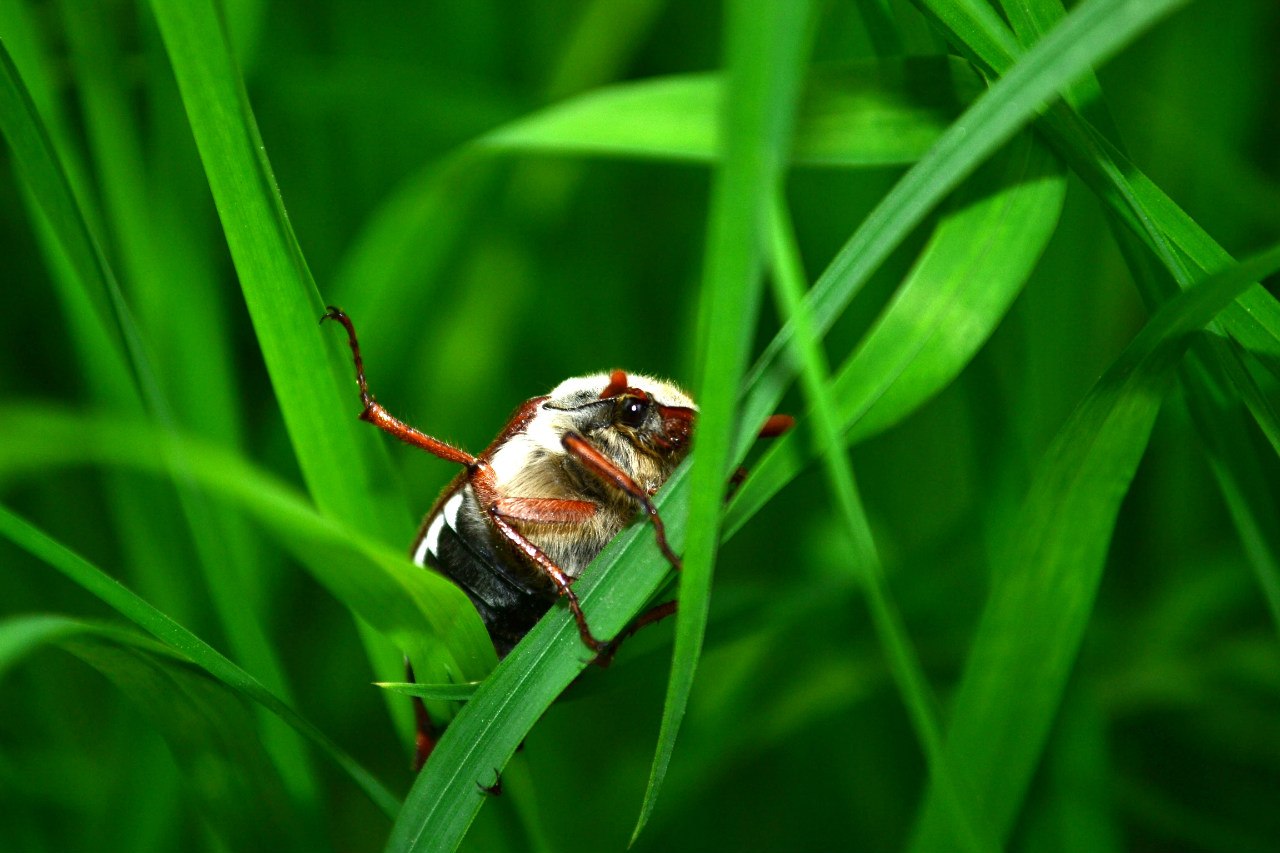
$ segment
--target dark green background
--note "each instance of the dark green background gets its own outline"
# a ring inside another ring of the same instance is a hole
[[[371,384],[382,403],[418,427],[479,451],[518,403],[569,376],[619,366],[696,383],[698,306],[711,174],[705,164],[519,154],[487,161],[447,190],[379,292],[351,275],[351,252],[388,200],[480,134],[548,104],[614,81],[713,70],[722,64],[724,13],[718,4],[645,2],[236,3],[225,11],[247,90],[293,229],[324,300],[339,300],[360,325]],[[1006,847],[1013,850],[1268,851],[1280,843],[1280,671],[1276,628],[1177,386],[1167,399],[1120,514],[1094,609],[1050,739]],[[891,850],[906,845],[928,774],[847,558],[851,545],[817,465],[775,497],[720,554],[706,648],[670,774],[637,850]],[[892,591],[945,715],[996,563],[1044,452],[1077,403],[1143,324],[1147,313],[1096,196],[1071,176],[1058,226],[1017,302],[960,378],[896,427],[856,447],[851,458]],[[76,174],[180,425],[303,487],[150,7],[111,2],[89,14],[76,4],[5,2],[0,35],[24,77],[36,66],[49,88],[35,99]],[[1267,0],[1194,3],[1130,45],[1099,76],[1131,160],[1236,258],[1276,242],[1280,210],[1280,8]],[[6,671],[0,692],[0,846],[7,850],[220,849],[148,714],[146,697],[168,681],[119,690],[76,657],[46,648]],[[531,732],[524,751],[547,849],[623,849],[645,790],[670,659],[670,624],[638,638],[610,671],[589,671]],[[0,500],[235,660],[169,481],[109,465],[26,464],[0,453]],[[397,736],[349,612],[254,523],[239,519],[253,560],[242,603],[279,657],[298,710],[401,795],[410,783],[407,747]],[[84,414],[115,413],[79,360],[28,197],[7,148],[0,176],[0,407],[8,414],[38,402]],[[788,185],[801,248],[813,278],[906,168],[795,169]],[[328,761],[316,756],[295,770],[319,783],[312,810],[279,806],[335,850],[380,850],[390,824]],[[6,541],[0,543],[0,616],[43,613],[120,620],[99,602]],[[926,225],[880,271],[824,342],[834,365],[855,347],[929,235]],[[860,13],[876,2],[824,4],[812,57],[827,64],[876,55]],[[454,470],[424,454],[394,445],[387,454],[413,514],[424,512]],[[483,807],[465,849],[529,848],[517,790]],[[1279,481],[1276,455],[1250,420],[1236,448],[1272,501]],[[908,4],[892,4],[903,51],[946,53],[945,41]],[[151,223],[120,217],[105,186],[113,161],[140,194]],[[97,79],[118,87],[120,114],[94,120],[86,90]],[[68,23],[105,34],[113,53],[88,59]],[[401,549],[413,532],[407,516],[369,533]],[[213,826],[253,825],[260,805],[248,803]],[[754,353],[780,324],[766,296]],[[254,775],[253,760],[228,748],[229,767]],[[1259,547],[1276,566],[1274,515]],[[1259,368],[1256,381],[1276,406],[1276,377]],[[130,163],[111,144],[130,137],[142,159]],[[807,406],[797,390],[783,407],[800,415]]]

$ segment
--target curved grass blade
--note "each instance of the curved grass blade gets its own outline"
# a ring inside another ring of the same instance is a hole
[[[992,574],[993,586],[971,648],[953,707],[947,745],[954,766],[964,767],[984,819],[1001,838],[1008,834],[1039,758],[1091,612],[1119,508],[1145,449],[1154,420],[1192,333],[1204,327],[1254,281],[1280,268],[1280,247],[1212,277],[1169,302],[1147,324],[1075,410],[1046,453],[1014,529],[1014,539]],[[912,850],[931,851],[946,843],[946,821],[937,792],[930,788]]]
[[[140,635],[111,626],[45,616],[11,618],[0,623],[0,644],[6,643],[10,632],[29,640],[33,628],[53,644],[83,660],[115,684],[165,740],[182,773],[185,788],[214,834],[233,849],[266,848],[276,850],[312,850],[325,845],[315,825],[308,825],[290,804],[283,781],[263,748],[250,707],[239,695],[163,646]],[[23,624],[34,618],[35,625]]]
[[[916,162],[982,86],[966,64],[950,57],[911,57],[857,62],[818,68],[808,77],[799,103],[790,162],[797,166],[874,167]],[[684,161],[713,164],[721,158],[718,117],[724,97],[724,78],[718,74],[695,74],[617,84],[581,95],[500,127],[477,140],[478,146],[503,151]]]
[[[770,220],[771,254],[775,295],[783,318],[794,324],[797,358],[803,365],[801,378],[820,442],[830,487],[854,548],[849,560],[865,591],[876,632],[926,758],[930,778],[944,806],[949,823],[948,847],[990,852],[999,849],[979,821],[944,748],[941,725],[932,691],[885,579],[883,565],[856,484],[851,464],[841,436],[843,429],[830,393],[829,370],[804,302],[804,274],[786,202],[779,191],[774,197]]]
[[[955,122],[928,153],[895,186],[866,219],[815,283],[808,300],[817,332],[824,333],[877,266],[935,204],[1036,115],[1036,111],[1085,70],[1109,57],[1157,20],[1183,4],[1187,0],[1155,0],[1141,4],[1118,0],[1085,0],[1061,24],[1029,51]],[[784,325],[749,374],[740,447],[745,447],[781,396],[797,369],[789,353],[793,328]]]
[[[316,325],[325,308],[308,270],[289,222],[218,15],[212,3],[154,0],[152,7],[166,45],[272,382],[308,489],[322,510],[363,529],[389,536],[392,541],[408,540],[409,522],[404,503],[368,486],[372,483],[392,483],[385,465],[374,465],[372,449],[378,446],[352,415],[354,397],[341,339]]]
[[[312,850],[325,847],[318,827],[292,807],[282,779],[264,749],[250,705],[232,690],[150,638],[110,626],[65,619],[56,627],[47,616],[10,618],[0,623],[0,646],[12,632],[29,641],[33,629],[44,634],[46,639],[90,665],[112,682],[163,737],[182,772],[186,789],[211,831],[231,849]],[[37,620],[34,625],[25,624],[29,618]]]
[[[421,571],[400,551],[387,548],[364,533],[320,513],[291,488],[232,453],[145,423],[106,416],[79,416],[44,406],[0,408],[0,431],[13,438],[0,448],[0,482],[18,475],[48,472],[52,467],[73,464],[96,464],[132,468],[163,475],[166,450],[184,456],[190,477],[211,494],[222,495],[246,513],[262,522],[339,601],[382,633],[394,639],[425,672],[439,672],[469,680],[481,679],[494,666],[493,648],[470,600],[453,584],[437,574]]]
[[[1054,231],[1065,194],[1065,178],[1053,156],[1024,133],[958,190],[914,266],[867,336],[839,369],[830,389],[846,443],[858,442],[901,420],[941,390],[959,374],[995,330],[1022,287]],[[731,535],[821,452],[822,445],[801,417],[797,430],[771,443],[729,506],[725,528]]]
[[[407,542],[413,527],[404,500],[397,493],[384,448],[377,444],[372,430],[357,434],[347,359],[338,337],[316,327],[323,305],[289,222],[215,3],[154,0],[151,5],[177,81],[273,387],[308,491],[322,511],[387,541]],[[400,652],[358,622],[373,668],[381,677],[390,678],[400,671]],[[403,738],[409,740],[414,726],[403,703],[387,706]],[[446,680],[447,674],[433,672],[429,661],[416,661],[430,680]]]
[[[250,675],[191,633],[83,559],[4,507],[0,505],[0,534],[59,571],[161,641],[167,649],[198,666],[226,687],[272,712],[317,746],[346,772],[365,793],[389,816],[395,816],[400,805],[394,796],[371,775],[311,724]]]
[[[201,264],[186,264],[174,257],[178,247],[195,241],[176,232],[184,224],[167,223],[164,240],[159,240],[150,194],[141,176],[146,176],[145,160],[117,69],[124,65],[111,36],[112,27],[100,8],[63,2],[62,11],[88,136],[112,230],[134,307],[140,308],[151,341],[161,340],[163,356],[151,362],[157,373],[153,407],[163,422],[175,418],[235,443],[240,433],[233,402],[230,349],[221,307],[211,293],[214,283],[207,274],[202,279],[183,266],[201,270]],[[242,567],[261,567],[262,561],[242,518],[207,501],[198,491],[182,485],[182,460],[173,461],[180,499],[199,558],[197,562],[235,657],[287,701],[291,695],[284,669],[267,637],[261,614],[244,603],[253,597],[256,572],[237,571]],[[301,740],[277,721],[262,717],[269,746],[292,789],[317,813],[319,796]],[[165,387],[179,389],[187,411],[170,410]],[[161,376],[160,366],[194,366],[183,376]],[[165,284],[178,279],[184,282],[182,289]]]
[[[1123,222],[1159,258],[1183,289],[1192,284],[1192,275],[1184,263],[1184,257],[1202,272],[1214,272],[1232,263],[1232,257],[1096,128],[1065,104],[1056,104],[1047,111],[1040,126],[1062,156]],[[922,10],[933,17],[952,39],[972,53],[978,63],[996,74],[1004,74],[1022,52],[1013,36],[989,6],[969,0],[915,0]],[[1260,287],[1252,287],[1221,315],[1220,321],[1235,340],[1258,358],[1273,375],[1280,376],[1280,301]],[[1029,8],[1010,15],[1025,42],[1032,40],[1041,26],[1062,16],[1044,0],[1038,0]]]

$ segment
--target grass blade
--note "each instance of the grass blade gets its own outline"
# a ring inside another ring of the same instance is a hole
[[[15,644],[29,646],[36,638],[59,646],[99,671],[121,690],[165,740],[181,769],[186,788],[214,834],[232,849],[305,850],[324,844],[315,826],[302,822],[303,815],[291,807],[283,782],[263,748],[250,707],[240,695],[168,649],[140,635],[110,626],[48,616],[14,617],[0,621],[0,657]]]
[[[1008,834],[1036,765],[1088,620],[1121,501],[1146,447],[1150,429],[1192,333],[1206,325],[1253,281],[1280,268],[1280,248],[1211,278],[1174,299],[1154,316],[1076,409],[1045,456],[1023,508],[1013,541],[993,573],[993,587],[969,654],[954,706],[947,744],[953,764],[965,767],[969,782],[990,826],[1001,838]],[[946,843],[946,823],[937,791],[930,790],[912,849],[926,852]]]
[[[720,531],[724,489],[735,461],[733,443],[738,417],[736,405],[759,304],[768,198],[781,186],[808,46],[811,11],[806,4],[781,2],[762,10],[743,0],[727,9],[727,89],[722,123],[723,157],[714,179],[700,309],[703,322],[700,340],[701,380],[698,384],[698,447],[690,477],[691,495],[672,668],[654,762],[633,839],[641,832],[651,812],[668,767],[679,727],[684,717],[704,637]]]
[[[917,161],[981,87],[967,65],[948,57],[913,57],[856,62],[814,69],[806,81],[798,109],[790,160],[794,165],[864,167],[904,164]],[[717,117],[724,98],[725,80],[721,74],[676,75],[598,89],[511,122],[479,138],[477,145],[502,151],[716,163],[722,155]]]
[[[1015,140],[1003,155],[973,176],[956,194],[915,265],[866,338],[840,367],[830,392],[838,407],[842,434],[848,444],[865,439],[906,417],[958,375],[993,333],[1024,284],[1054,230],[1065,193],[1065,179],[1051,154],[1024,135]],[[771,444],[729,506],[725,529],[731,535],[821,452],[823,446],[801,417],[798,429]]]
[[[946,755],[934,697],[886,581],[882,563],[859,493],[842,437],[843,427],[830,394],[829,370],[804,302],[804,274],[785,200],[780,193],[775,196],[770,223],[774,288],[784,318],[795,327],[794,345],[803,368],[801,377],[817,433],[825,449],[823,456],[829,484],[854,547],[849,560],[865,590],[877,634],[927,760],[931,780],[947,810],[949,822],[948,847],[980,851],[997,850],[986,829],[974,820],[977,816],[960,787],[960,779]]]
[[[105,416],[81,416],[39,406],[0,409],[0,427],[15,438],[0,449],[0,482],[16,475],[42,473],[61,465],[94,463],[164,474],[166,452],[185,457],[189,476],[210,494],[221,495],[267,527],[340,602],[433,670],[447,671],[468,680],[480,679],[492,668],[494,657],[491,643],[472,604],[456,586],[437,574],[420,571],[400,550],[387,547],[363,532],[318,512],[293,489],[227,451],[142,422]]]
[[[817,332],[824,333],[877,266],[936,203],[1032,118],[1044,103],[1090,67],[1105,60],[1161,17],[1183,4],[1186,0],[1161,0],[1140,4],[1119,0],[1086,0],[1056,29],[1031,50],[964,113],[876,207],[825,270],[810,293],[809,304]],[[763,354],[749,376],[741,444],[745,445],[752,433],[776,405],[796,369],[788,356],[793,329],[785,325]]]
[[[321,732],[250,675],[191,633],[83,559],[50,538],[4,507],[0,505],[0,534],[59,571],[150,633],[176,653],[191,661],[237,693],[269,710],[317,746],[341,767],[371,799],[391,817],[397,813],[399,804],[395,797],[365,770],[336,746]]]

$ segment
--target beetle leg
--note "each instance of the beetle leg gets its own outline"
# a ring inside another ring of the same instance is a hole
[[[678,571],[682,568],[681,560],[668,545],[662,520],[647,491],[640,487],[629,475],[610,460],[578,433],[570,431],[563,436],[562,443],[566,450],[600,479],[632,497],[644,509],[654,526],[659,547],[670,562]]]
[[[676,613],[679,601],[673,600],[652,607],[634,620],[622,633],[606,644],[607,648],[596,656],[591,663],[603,668],[610,666],[622,642],[630,637],[643,628],[656,623]]]
[[[416,728],[414,761],[412,766],[415,772],[420,771],[426,762],[438,741],[438,737],[422,698],[416,696],[412,697]],[[412,666],[407,657],[405,658],[406,681],[412,682],[416,680]]]
[[[759,438],[776,438],[788,432],[795,425],[795,420],[792,416],[784,414],[774,414],[767,419],[758,434]],[[726,504],[734,497],[741,485],[748,475],[748,470],[743,467],[737,467],[730,478],[725,499]]]
[[[468,466],[475,464],[476,458],[469,453],[423,433],[391,415],[370,393],[364,371],[359,345],[352,321],[344,312],[333,306],[328,306],[326,314],[320,320],[332,319],[342,324],[346,330],[355,365],[357,382],[364,407],[359,417],[397,438],[445,460]]]
[[[595,503],[588,501],[566,499],[507,497],[499,499],[496,503],[498,511],[507,519],[525,522],[556,524],[573,524],[585,522],[595,515],[598,508]]]
[[[500,796],[503,792],[502,780],[499,769],[494,768],[494,782],[490,785],[484,785],[478,781],[475,783],[481,794],[489,796]]]
[[[571,586],[573,580],[552,559],[514,527],[509,516],[503,512],[504,501],[519,508],[522,499],[503,498],[497,489],[492,468],[483,459],[470,468],[468,478],[478,502],[484,509],[495,529],[504,539],[524,555],[552,583],[559,595],[565,598],[576,623],[583,642],[597,654],[606,648],[607,644],[596,639],[589,628],[578,598]],[[555,503],[587,503],[570,501],[559,502],[552,499],[543,499]],[[582,513],[580,506],[576,511]]]

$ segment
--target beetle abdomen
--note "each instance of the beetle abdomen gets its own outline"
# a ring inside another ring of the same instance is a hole
[[[448,577],[468,595],[485,623],[499,657],[504,657],[548,610],[556,597],[555,591],[517,563],[515,555],[495,549],[492,530],[480,512],[470,488],[464,484],[447,498],[429,518],[414,551],[414,563],[438,571]]]

